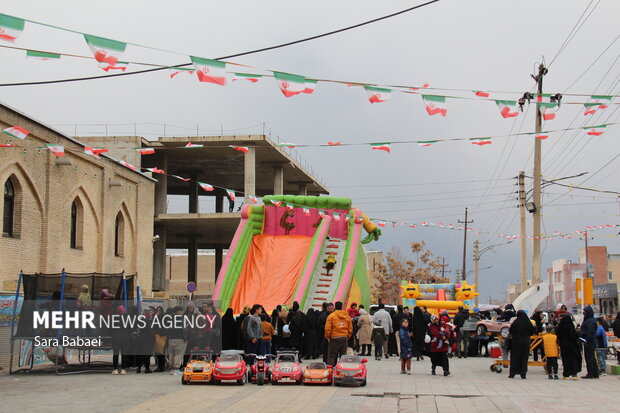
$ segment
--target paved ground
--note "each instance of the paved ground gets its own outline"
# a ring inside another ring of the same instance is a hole
[[[540,367],[531,369],[526,380],[507,378],[507,373],[497,374],[489,371],[491,360],[486,358],[451,359],[451,377],[430,376],[430,363],[427,358],[423,361],[413,363],[413,376],[399,375],[399,361],[392,359],[369,362],[369,384],[362,388],[283,386],[232,385],[214,386],[203,385],[181,386],[179,377],[161,373],[145,375],[132,371],[126,376],[113,376],[108,373],[90,373],[58,377],[53,374],[39,372],[0,377],[0,412],[63,412],[86,411],[90,413],[136,412],[238,412],[255,411],[263,413],[272,412],[410,412],[430,413],[435,412],[467,413],[472,412],[620,412],[620,376],[606,376],[598,380],[550,381]]]

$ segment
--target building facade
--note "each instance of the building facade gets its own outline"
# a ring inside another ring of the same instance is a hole
[[[146,175],[129,169],[103,154],[96,157],[85,153],[85,145],[7,106],[0,105],[0,129],[16,126],[29,130],[29,135],[23,140],[13,138],[6,134],[0,134],[0,145],[13,145],[0,148],[0,183],[3,189],[3,201],[0,205],[0,213],[3,217],[0,241],[0,289],[14,292],[19,273],[58,273],[63,269],[68,272],[85,273],[89,272],[138,274],[143,293],[147,296],[151,293],[152,279],[154,192],[154,180]],[[58,157],[46,148],[46,144],[61,145],[66,155]]]

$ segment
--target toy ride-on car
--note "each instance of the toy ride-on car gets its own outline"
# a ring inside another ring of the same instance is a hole
[[[323,362],[312,362],[305,367],[303,374],[303,378],[302,380],[304,385],[313,384],[322,384],[331,385],[332,381],[332,367]]]
[[[214,384],[220,384],[224,381],[235,381],[237,384],[242,385],[246,383],[248,378],[248,369],[243,357],[244,352],[240,350],[224,350],[216,360],[213,369]]]
[[[273,385],[281,383],[289,383],[302,384],[302,372],[297,351],[278,351],[275,360],[271,374],[271,382]]]
[[[181,378],[181,382],[184,386],[189,383],[213,383],[213,366],[212,357],[213,353],[211,349],[207,348],[202,350],[196,347],[190,351],[190,358],[183,371]]]
[[[508,338],[510,326],[516,317],[514,317],[507,321],[481,320],[477,322],[476,327],[476,334],[479,336],[485,336],[487,332],[498,333],[505,339]]]
[[[251,366],[250,371],[251,382],[260,385],[270,382],[271,378],[271,372],[270,367],[268,361],[268,357],[274,357],[271,354],[265,355],[247,354],[248,357],[254,357],[255,361],[253,365]]]
[[[351,355],[342,355],[333,371],[333,381],[335,385],[356,385],[365,386],[367,383],[367,369],[366,364],[368,360],[359,356]]]

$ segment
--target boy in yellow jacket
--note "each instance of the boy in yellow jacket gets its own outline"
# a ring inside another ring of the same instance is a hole
[[[546,331],[548,332],[542,336],[543,341],[544,353],[546,357],[548,379],[558,380],[558,361],[559,349],[557,339],[557,335],[554,334],[554,329],[552,325],[548,325]]]

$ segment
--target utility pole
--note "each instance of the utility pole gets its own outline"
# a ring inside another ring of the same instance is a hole
[[[535,207],[533,214],[533,231],[532,235],[533,239],[532,258],[532,285],[540,284],[541,279],[541,265],[540,261],[541,255],[540,245],[541,231],[541,214],[542,210],[541,199],[541,183],[542,179],[541,166],[541,139],[534,137],[535,144],[534,151],[533,200]],[[548,72],[547,68],[541,63],[538,69],[538,75],[531,75],[537,83],[536,112],[535,131],[537,135],[541,132],[542,124],[542,117],[540,105],[537,103],[542,100],[542,96],[543,78]]]
[[[520,216],[520,231],[521,239],[520,237],[521,260],[521,278],[520,283],[521,292],[525,291],[527,287],[527,261],[526,222],[526,210],[525,205],[526,201],[525,186],[524,182],[525,176],[525,172],[520,170],[518,177],[518,192]]]
[[[590,278],[589,269],[589,264],[588,245],[588,232],[586,228],[584,236],[585,242],[585,251],[586,271],[586,278]]]
[[[480,290],[479,283],[479,240],[474,241],[474,253],[475,275],[475,284],[478,291]],[[475,306],[478,307],[479,303],[479,297],[477,294],[475,297]]]
[[[473,221],[468,221],[468,210],[466,206],[465,211],[465,220],[463,221],[458,220],[458,223],[460,223],[464,224],[464,234],[463,255],[462,271],[461,273],[463,282],[465,280],[466,276],[466,260],[467,242],[467,238],[468,224],[475,222],[472,220]]]

